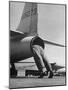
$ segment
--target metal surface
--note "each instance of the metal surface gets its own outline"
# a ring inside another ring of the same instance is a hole
[[[39,38],[38,36],[29,36],[29,37],[26,37],[20,40],[17,40],[15,41],[15,40],[11,40],[11,43],[10,43],[10,55],[11,57],[10,58],[11,58],[11,63],[29,58],[33,56],[33,53],[32,53],[32,45],[34,45],[34,42],[35,44],[41,44],[42,45],[43,44],[44,45],[44,43],[42,43],[41,38]],[[38,39],[39,39],[39,40]],[[41,43],[42,43],[42,44]]]

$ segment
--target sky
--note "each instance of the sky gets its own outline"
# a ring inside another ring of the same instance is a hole
[[[65,45],[65,6],[63,5],[45,4],[38,4],[38,33],[41,38],[47,40],[58,43],[60,44]],[[50,62],[55,62],[60,65],[64,65],[65,67],[65,48],[63,47],[59,47],[45,44],[45,54],[47,58],[49,61]],[[10,30],[16,30],[17,26],[18,27],[21,17],[24,7],[25,3],[11,2],[10,5],[10,23],[9,27],[10,25]],[[34,59],[30,58],[29,61],[33,60]]]

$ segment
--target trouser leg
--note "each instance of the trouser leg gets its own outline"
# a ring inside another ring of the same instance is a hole
[[[34,54],[34,59],[36,64],[39,71],[44,73],[46,70],[45,65],[40,54],[36,52]]]
[[[47,59],[44,55],[42,58],[43,58],[43,61],[47,70],[48,71],[52,71],[52,68]]]
[[[43,57],[43,61],[47,70],[48,73],[49,71],[49,76],[47,77],[51,78],[53,77],[53,75],[52,68],[47,59],[44,55]]]
[[[34,49],[34,59],[39,71],[45,73],[46,73],[46,69],[47,69],[48,72],[50,72],[49,77],[50,78],[54,77],[53,76],[53,74],[51,66],[48,62],[48,61],[44,55],[44,53],[42,52],[39,53],[38,50]],[[40,53],[41,53],[41,54],[40,55]],[[46,68],[45,68],[45,67],[46,67]]]
[[[39,71],[42,72],[44,72],[45,65],[44,64],[41,60],[35,57],[34,58],[35,62]]]

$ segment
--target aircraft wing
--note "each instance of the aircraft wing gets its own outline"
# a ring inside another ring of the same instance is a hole
[[[63,47],[67,47],[64,45],[58,44],[50,41],[44,40],[44,43],[57,46]]]
[[[10,30],[10,38],[14,40],[18,40],[27,36],[27,34],[21,33],[23,32],[15,31]]]
[[[12,36],[23,35],[23,33],[16,31],[14,31],[10,30],[10,36]]]
[[[19,63],[15,63],[16,69],[19,70],[32,69],[34,68],[35,70],[36,68],[35,69],[36,65],[35,62],[17,62]]]
[[[37,66],[36,66],[35,62],[20,62],[16,63],[16,69],[19,70],[23,70],[28,69],[37,70]],[[64,66],[57,65],[54,61],[54,63],[50,63],[52,68],[52,70],[56,70],[56,71],[60,69],[64,68]],[[29,64],[29,65],[28,66],[28,64]]]

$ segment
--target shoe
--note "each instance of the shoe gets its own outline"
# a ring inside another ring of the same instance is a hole
[[[53,78],[53,73],[54,72],[50,71],[49,70],[48,75],[49,73],[48,78]]]
[[[42,74],[41,72],[40,75],[38,78],[43,78],[44,76],[43,72]]]

